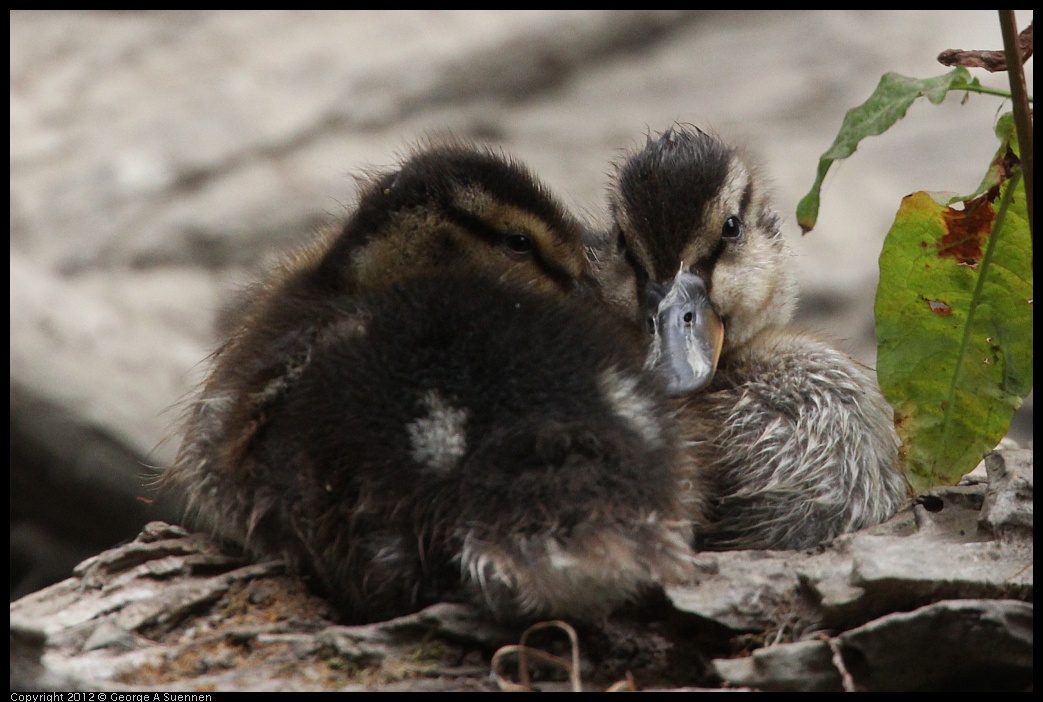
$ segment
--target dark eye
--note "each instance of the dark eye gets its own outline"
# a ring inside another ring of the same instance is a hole
[[[722,227],[722,238],[731,240],[735,240],[740,238],[745,230],[742,222],[738,217],[733,215],[726,219]]]
[[[531,252],[533,248],[533,244],[530,238],[523,234],[513,234],[507,236],[505,242],[508,249],[514,253],[523,254]]]

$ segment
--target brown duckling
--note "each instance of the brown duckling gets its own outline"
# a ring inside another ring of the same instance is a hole
[[[643,371],[644,349],[578,291],[585,285],[581,228],[525,168],[493,152],[457,144],[420,151],[367,186],[339,234],[295,257],[258,288],[236,332],[214,357],[213,368],[189,414],[179,460],[164,481],[180,490],[197,522],[256,557],[282,557],[313,578],[350,621],[371,621],[408,613],[441,599],[474,601],[504,621],[552,616],[594,621],[658,583],[683,579],[690,569],[690,508],[677,488],[685,458],[674,424],[674,410],[655,379]]]
[[[164,482],[183,481],[196,470],[195,489],[187,491],[189,510],[215,529],[220,521],[225,529],[236,522],[219,517],[227,509],[203,489],[216,466],[237,466],[257,433],[265,426],[270,407],[277,405],[308,359],[318,334],[338,317],[337,298],[382,289],[417,275],[451,269],[495,270],[506,279],[545,290],[571,294],[584,284],[585,260],[579,225],[524,167],[494,152],[465,143],[441,142],[419,147],[398,166],[361,179],[357,205],[343,223],[326,230],[295,252],[241,295],[230,335],[211,358],[211,369],[198,395],[190,403],[176,470],[168,472]]]
[[[684,399],[683,419],[691,441],[689,452],[699,485],[707,489],[707,510],[693,515],[697,547],[711,549],[761,548],[790,549],[813,547],[841,534],[882,522],[893,515],[909,494],[900,465],[892,412],[867,368],[823,341],[790,325],[796,302],[796,284],[787,264],[790,253],[768,194],[758,174],[742,153],[699,129],[677,126],[647,140],[647,144],[619,163],[610,192],[613,232],[595,243],[596,270],[612,273],[618,289],[622,267],[634,272],[625,289],[640,296],[620,310],[637,316],[648,337],[647,366],[666,380],[671,394]]]

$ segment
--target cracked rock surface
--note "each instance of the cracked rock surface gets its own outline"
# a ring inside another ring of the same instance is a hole
[[[1032,532],[1013,528],[1032,521],[1031,451],[997,450],[987,458],[988,484],[930,490],[931,508],[913,504],[878,528],[844,536],[814,552],[743,551],[702,554],[695,582],[668,590],[662,600],[612,616],[604,625],[578,631],[579,678],[585,689],[603,689],[625,680],[635,689],[725,688],[774,691],[875,690],[1027,690],[1032,682],[1033,615]],[[492,624],[481,612],[461,604],[437,604],[411,616],[363,626],[341,626],[329,606],[277,563],[249,564],[216,548],[206,537],[154,521],[134,541],[80,563],[73,577],[11,604],[12,689],[141,691],[272,690],[495,690],[518,674],[494,656],[502,647],[518,643],[522,632]],[[561,670],[535,668],[530,685],[543,690],[562,690]],[[534,639],[531,645],[565,656],[560,638]]]

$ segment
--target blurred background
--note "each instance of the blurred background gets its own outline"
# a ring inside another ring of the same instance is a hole
[[[925,79],[951,70],[935,62],[942,49],[1002,49],[996,11],[11,11],[11,598],[68,576],[74,563],[135,534],[150,519],[177,520],[167,505],[151,501],[145,466],[166,466],[176,450],[177,404],[201,377],[218,337],[215,324],[228,297],[281,250],[305,240],[316,227],[342,215],[354,200],[353,173],[390,164],[421,136],[447,131],[500,146],[531,166],[579,215],[604,222],[606,175],[622,151],[678,120],[709,129],[754,153],[773,182],[802,285],[801,324],[836,340],[839,346],[872,366],[875,354],[872,311],[880,246],[903,196],[917,190],[972,192],[996,149],[992,123],[1010,104],[990,96],[950,97],[942,105],[916,104],[890,133],[863,142],[855,156],[835,166],[826,181],[817,229],[801,237],[794,213],[847,110],[865,101],[886,71]],[[1032,396],[1016,417],[1010,438],[1032,446]],[[972,71],[984,84],[1006,90],[1007,75]],[[1019,30],[1032,21],[1032,11],[1018,11]]]

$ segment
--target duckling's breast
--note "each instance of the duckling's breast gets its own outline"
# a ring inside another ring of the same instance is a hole
[[[898,444],[890,409],[869,374],[851,358],[809,335],[793,330],[775,329],[763,332],[742,349],[725,357],[707,393],[688,399],[682,414],[694,441],[691,456],[710,482],[709,526],[697,532],[697,543],[701,548],[722,549],[745,548],[794,549],[815,547],[838,535],[880,523],[894,514],[907,498],[908,486],[899,465]]]

